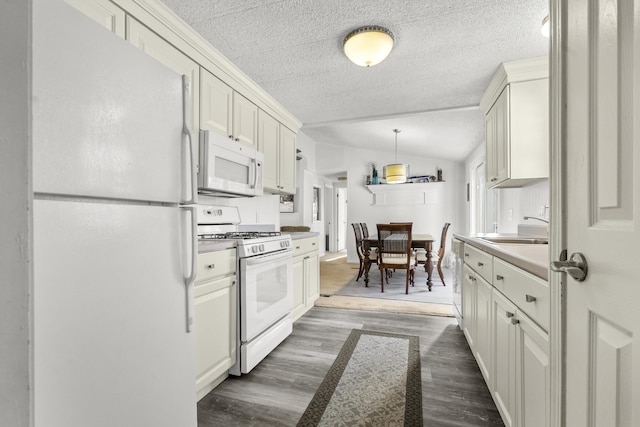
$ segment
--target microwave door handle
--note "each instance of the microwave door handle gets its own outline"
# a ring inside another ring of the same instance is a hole
[[[188,147],[188,169],[185,182],[189,182],[189,198],[181,203],[184,204],[195,204],[197,195],[196,172],[194,161],[193,139],[191,130],[189,128],[189,105],[190,101],[189,97],[190,87],[190,81],[188,75],[182,75],[183,109],[183,121],[182,136]]]
[[[253,174],[253,184],[251,185],[251,189],[255,189],[257,185],[258,176],[258,172],[257,168],[258,168],[256,159],[252,157],[251,161],[253,166],[252,168]]]

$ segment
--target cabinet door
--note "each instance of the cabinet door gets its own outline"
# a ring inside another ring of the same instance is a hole
[[[225,376],[229,368],[235,363],[236,339],[236,288],[235,275],[195,286],[194,291],[194,311],[195,315],[194,324],[196,355],[196,388],[199,400],[216,385],[215,381],[221,376]]]
[[[487,187],[492,187],[497,179],[496,174],[496,108],[491,108],[485,116],[485,147],[486,177]]]
[[[511,322],[515,317],[516,307],[498,291],[494,289],[492,293],[492,316],[491,321],[492,333],[492,370],[493,382],[490,386],[496,405],[501,415],[506,427],[511,427],[515,425],[516,407],[516,326]]]
[[[463,271],[464,271],[462,283],[463,317],[463,331],[472,350],[475,350],[475,336],[476,314],[475,310],[476,304],[476,300],[477,288],[475,280],[475,274],[465,263]]]
[[[292,314],[294,320],[300,317],[305,311],[305,283],[304,260],[304,256],[299,256],[294,258],[293,265],[294,294],[294,301]]]
[[[495,180],[492,184],[498,184],[509,178],[510,166],[510,142],[509,96],[510,90],[508,84],[503,90],[501,94],[496,101],[492,109],[495,109],[495,156],[494,154],[495,164],[494,170],[495,176]]]
[[[523,313],[518,310],[517,317],[519,321],[517,331],[517,358],[516,362],[517,384],[517,397],[518,427],[545,427],[550,425],[550,379],[549,340],[548,335]]]
[[[251,102],[246,98],[235,91],[233,94],[233,121],[232,119],[233,136],[234,140],[240,142],[257,147],[257,121],[258,109],[256,105]]]
[[[205,69],[201,69],[200,113],[200,125],[202,129],[214,131],[225,137],[232,137],[232,115],[233,89]]]
[[[305,306],[307,309],[312,307],[315,301],[319,296],[319,256],[317,251],[308,254],[305,258],[305,286],[306,290],[305,301]]]
[[[276,192],[280,192],[279,183],[279,153],[280,125],[278,121],[260,109],[258,112],[258,150],[264,154],[263,173],[263,185],[266,190],[270,190]]]
[[[278,162],[279,176],[279,187],[281,193],[295,194],[296,190],[296,156],[296,134],[281,124],[280,127],[279,164]]]
[[[117,35],[124,39],[125,37],[125,11],[108,0],[64,0],[69,4],[87,16]]]
[[[476,295],[476,314],[475,347],[476,360],[485,378],[487,384],[491,384],[491,367],[490,363],[491,357],[490,347],[491,327],[491,312],[492,286],[478,275],[476,275],[477,292]]]
[[[194,160],[197,160],[199,128],[199,65],[175,47],[142,24],[129,16],[127,16],[127,38],[131,43],[179,74],[188,76],[190,80],[189,94],[191,111],[188,112],[190,119],[190,128],[192,132],[194,148],[196,155]]]

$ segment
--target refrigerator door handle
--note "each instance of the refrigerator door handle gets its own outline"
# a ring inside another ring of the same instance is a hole
[[[182,204],[192,204],[196,203],[197,191],[196,172],[196,168],[194,164],[194,160],[193,139],[191,130],[189,128],[189,103],[190,81],[188,75],[182,75],[183,87],[183,127],[182,129],[183,139],[188,145],[188,172],[187,180],[189,183],[189,199],[182,202]]]
[[[186,310],[186,318],[187,322],[186,327],[187,332],[191,332],[193,327],[194,317],[193,287],[197,272],[197,225],[196,214],[197,216],[196,206],[190,205],[192,206],[181,206],[181,208],[190,213],[190,227],[187,228],[189,232],[185,233],[185,239],[189,239],[186,243],[185,248],[189,248],[191,265],[189,274],[185,278]]]

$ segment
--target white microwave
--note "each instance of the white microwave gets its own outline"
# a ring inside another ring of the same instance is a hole
[[[214,131],[200,130],[200,160],[198,174],[198,192],[204,194],[229,197],[256,196],[263,196],[263,163],[264,155],[253,147],[228,139]]]

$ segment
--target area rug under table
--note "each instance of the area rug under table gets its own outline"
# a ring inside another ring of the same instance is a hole
[[[422,403],[419,337],[362,330],[353,330],[347,339],[336,359],[297,425],[306,426],[422,426]]]

